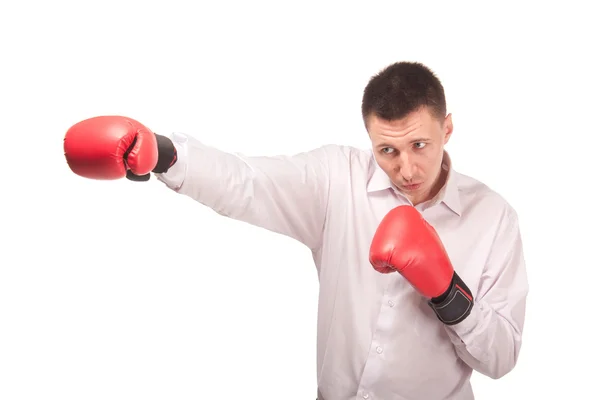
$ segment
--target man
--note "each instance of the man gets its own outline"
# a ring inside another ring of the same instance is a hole
[[[509,204],[498,194],[476,180],[455,171],[444,147],[453,133],[452,115],[447,113],[443,86],[430,70],[420,63],[399,62],[389,66],[371,79],[363,92],[362,113],[372,144],[370,151],[332,144],[293,156],[253,157],[232,154],[207,146],[186,134],[156,135],[136,120],[115,116],[90,118],[71,127],[65,136],[65,154],[72,171],[87,178],[147,180],[151,171],[169,187],[227,216],[294,238],[312,249],[320,283],[317,350],[318,398],[326,400],[368,399],[401,400],[474,399],[470,379],[473,370],[498,379],[514,368],[520,351],[528,286],[517,216]]]

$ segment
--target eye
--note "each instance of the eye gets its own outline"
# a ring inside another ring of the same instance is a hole
[[[426,145],[426,143],[424,142],[418,142],[414,143],[414,144],[417,149],[421,149],[425,147]]]
[[[385,147],[380,150],[385,154],[391,154],[394,150],[393,148],[389,147]]]

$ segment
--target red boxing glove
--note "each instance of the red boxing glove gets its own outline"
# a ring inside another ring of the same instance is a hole
[[[148,175],[155,167],[158,161],[159,151],[155,134],[136,120],[120,116],[100,116],[84,120],[74,125],[68,130],[64,139],[64,152],[70,169],[76,174],[86,178],[102,180],[109,180],[122,178],[128,175],[128,170],[136,176]]]
[[[469,289],[455,272],[443,244],[433,227],[427,223],[418,211],[413,206],[399,206],[390,211],[382,220],[376,231],[371,244],[369,260],[375,270],[382,273],[398,272],[418,291],[429,300],[429,304],[436,313],[439,319],[446,324],[451,325],[461,322],[469,315],[473,305],[473,298]]]

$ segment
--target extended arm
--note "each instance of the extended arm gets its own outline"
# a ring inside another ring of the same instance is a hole
[[[178,153],[178,160],[165,174],[157,174],[158,178],[174,190],[191,198],[209,207],[218,213],[227,217],[246,222],[293,238],[313,249],[319,246],[321,242],[329,191],[329,176],[328,159],[330,147],[323,147],[307,152],[289,156],[253,157],[230,153],[206,145],[188,135],[175,134],[171,136]]]

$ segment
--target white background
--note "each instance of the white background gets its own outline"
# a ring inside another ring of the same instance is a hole
[[[598,336],[596,328],[599,285],[597,196],[591,195],[597,181],[599,78],[597,14],[583,2],[548,2],[453,3],[363,1],[359,5],[325,2],[193,2],[67,1],[21,1],[0,7],[0,117],[2,184],[0,275],[0,399],[314,399],[316,390],[316,316],[318,281],[308,250],[287,238],[221,217],[189,199],[177,195],[155,179],[148,183],[89,181],[72,174],[63,159],[62,138],[69,126],[95,115],[118,114],[136,118],[160,134],[183,131],[224,150],[265,155],[303,151],[327,143],[369,146],[359,113],[362,90],[370,77],[391,62],[402,60],[422,61],[443,79],[456,130],[447,148],[458,170],[483,181],[504,195],[520,214],[531,288],[522,352],[516,369],[496,382],[475,373],[472,380],[477,399],[598,398]]]

